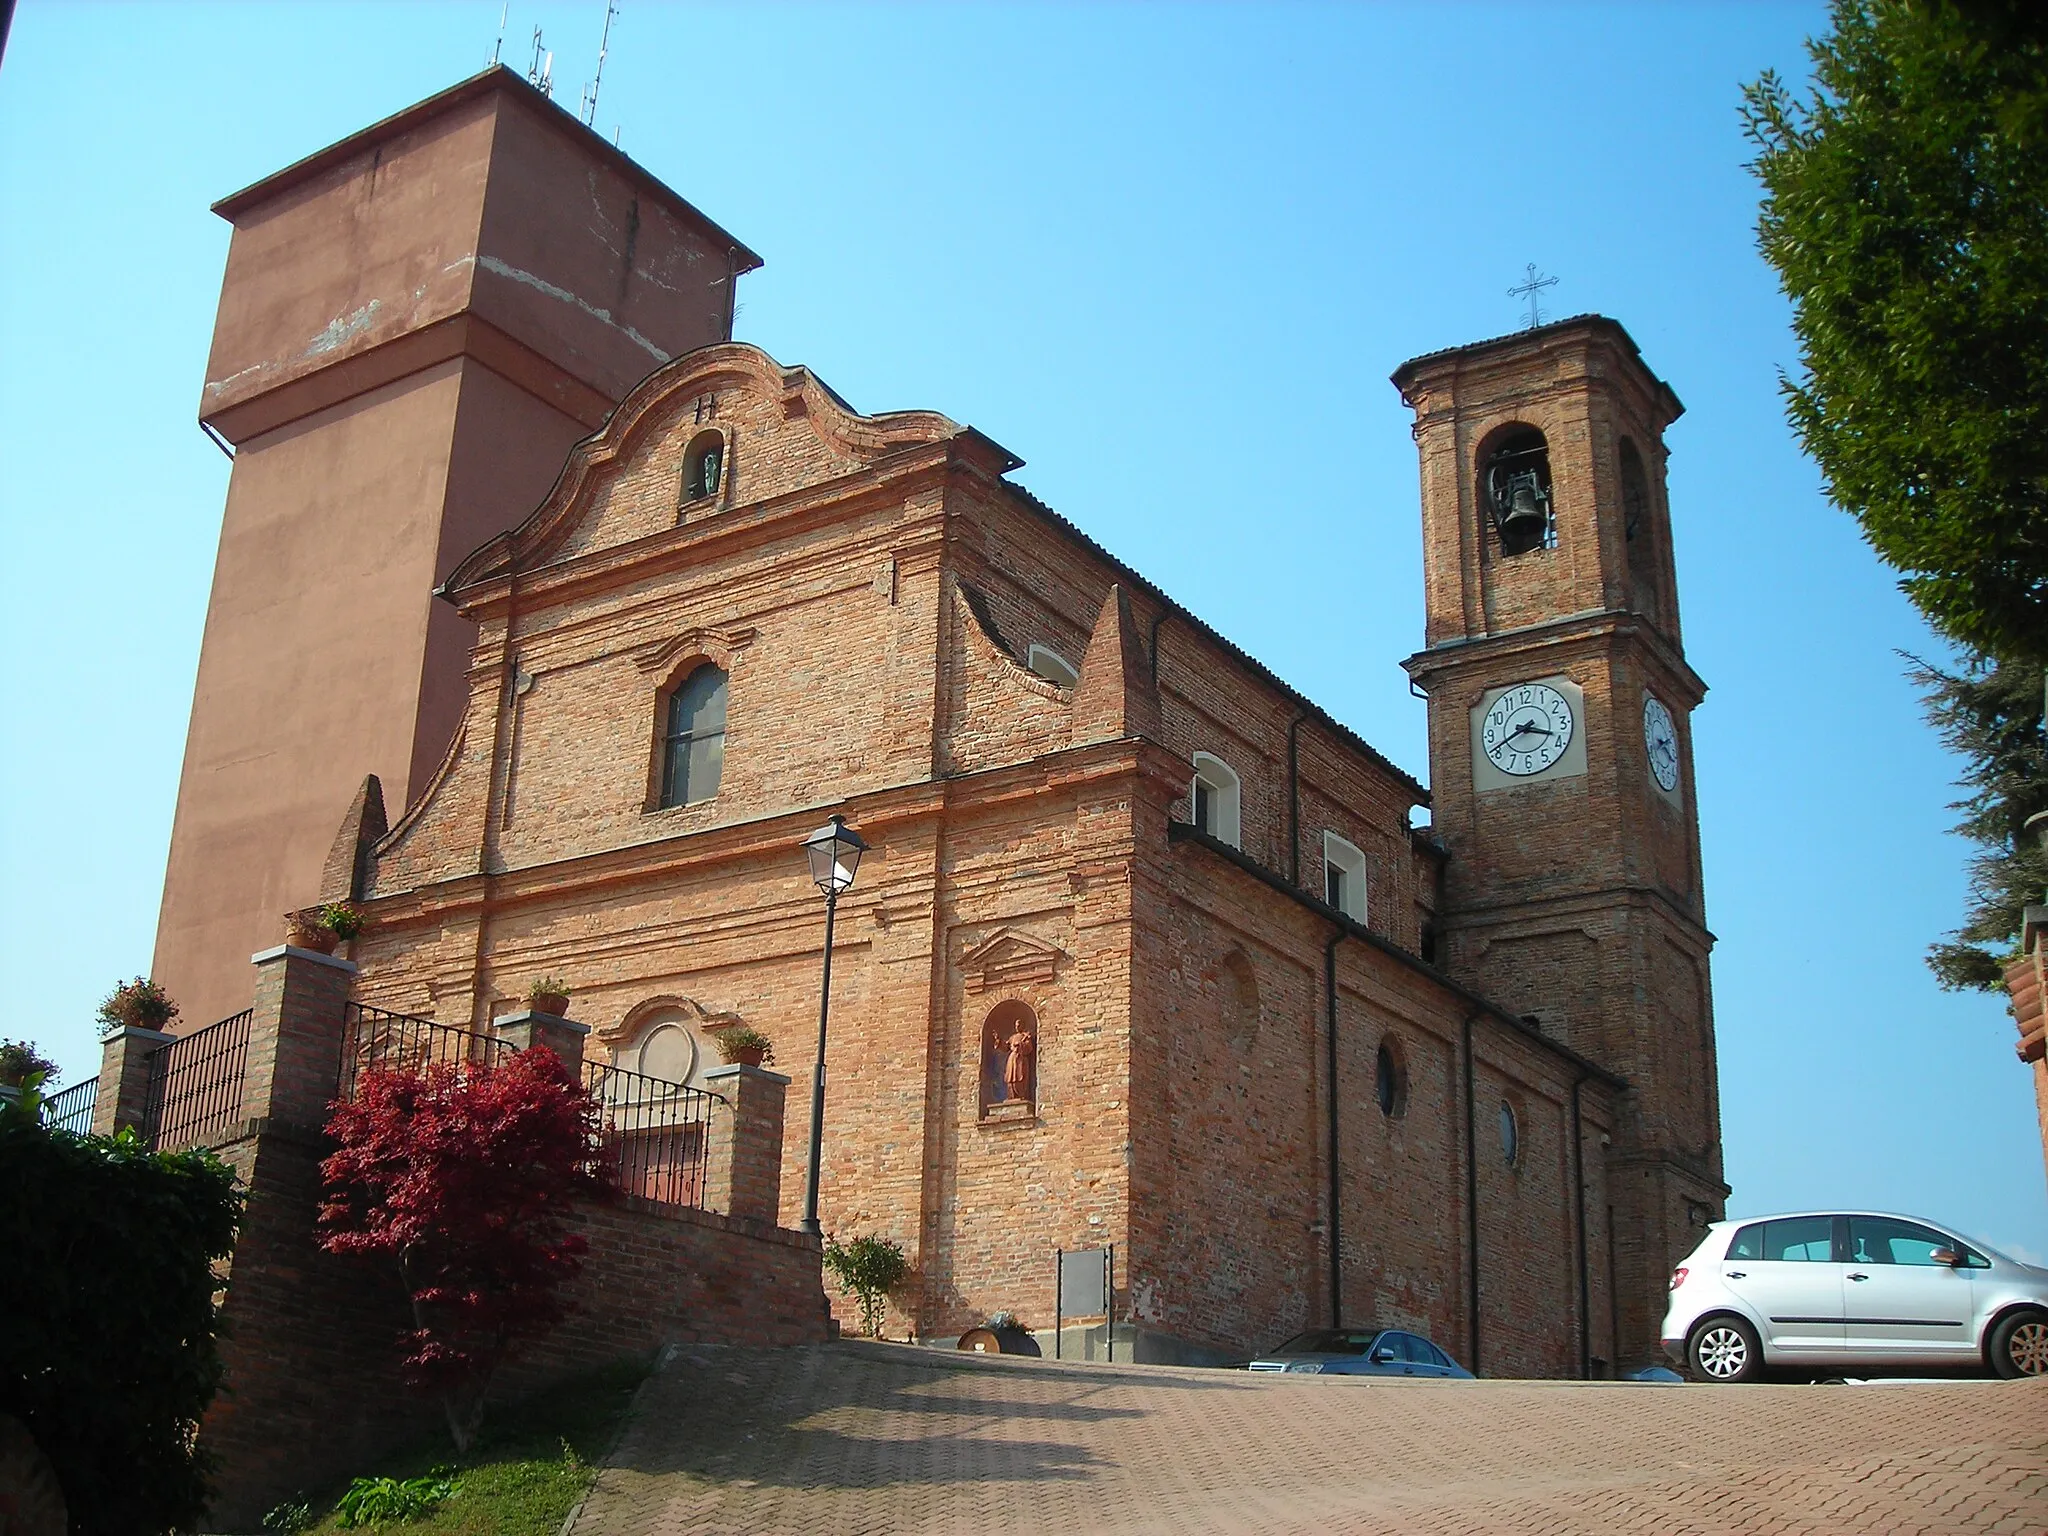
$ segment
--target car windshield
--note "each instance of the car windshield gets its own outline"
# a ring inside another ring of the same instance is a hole
[[[1270,1351],[1271,1355],[1334,1354],[1365,1355],[1379,1335],[1379,1330],[1351,1331],[1353,1330],[1309,1330],[1297,1335]]]

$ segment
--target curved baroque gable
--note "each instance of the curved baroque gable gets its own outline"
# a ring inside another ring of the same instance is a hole
[[[892,451],[957,437],[964,429],[940,413],[920,410],[862,416],[806,368],[784,366],[750,343],[727,342],[699,348],[657,369],[620,402],[599,432],[575,445],[551,492],[525,521],[463,559],[443,585],[451,596],[602,548],[624,544],[865,469]],[[725,482],[720,495],[700,503],[684,502],[684,454],[708,427],[726,437]]]

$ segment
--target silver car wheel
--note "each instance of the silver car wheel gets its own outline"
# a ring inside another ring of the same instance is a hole
[[[1716,1381],[1731,1381],[1741,1378],[1747,1371],[1751,1362],[1749,1340],[1732,1324],[1720,1323],[1710,1326],[1699,1335],[1694,1353],[1701,1372]]]
[[[2021,1323],[2010,1332],[2007,1354],[2018,1375],[2036,1376],[2048,1374],[2048,1320],[2030,1319]]]

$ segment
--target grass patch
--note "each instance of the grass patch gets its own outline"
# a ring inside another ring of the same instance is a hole
[[[382,1458],[360,1474],[410,1480],[440,1467],[453,1467],[459,1490],[425,1518],[382,1527],[412,1536],[553,1536],[595,1478],[597,1461],[609,1450],[634,1392],[651,1368],[646,1360],[622,1361],[568,1381],[527,1400],[492,1410],[468,1455],[456,1457],[446,1434],[422,1440]],[[344,1481],[308,1501],[317,1521],[306,1529],[322,1534],[341,1531],[334,1508],[348,1486]]]

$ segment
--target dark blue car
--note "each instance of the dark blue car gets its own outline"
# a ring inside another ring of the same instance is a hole
[[[1471,1374],[1427,1338],[1399,1329],[1319,1329],[1303,1332],[1249,1362],[1251,1371],[1309,1374],[1354,1374],[1410,1378],[1473,1379]]]

